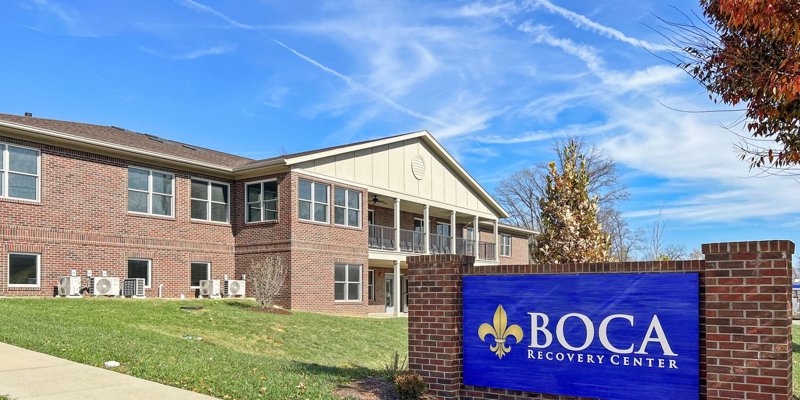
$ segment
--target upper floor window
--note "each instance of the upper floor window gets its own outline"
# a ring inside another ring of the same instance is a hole
[[[164,216],[173,216],[174,184],[174,175],[167,173],[135,167],[128,167],[128,211],[133,212]]]
[[[299,197],[298,214],[300,219],[325,223],[329,222],[329,213],[328,209],[329,205],[329,185],[300,179],[299,182]]]
[[[505,234],[501,234],[500,237],[500,255],[503,256],[511,256],[511,247],[512,239],[510,235]]]
[[[191,179],[191,218],[197,220],[201,220],[226,223],[229,221],[229,185],[220,183],[196,179]]]
[[[354,227],[359,227],[361,220],[361,194],[359,191],[340,188],[335,188],[334,205],[334,223],[338,225],[342,225]]]
[[[0,144],[0,198],[6,198],[39,201],[40,158],[40,151],[35,149],[4,144]]]
[[[437,222],[436,227],[436,233],[437,235],[446,236],[450,236],[450,224]]]
[[[278,220],[278,188],[276,180],[250,183],[246,184],[246,222],[273,221]]]

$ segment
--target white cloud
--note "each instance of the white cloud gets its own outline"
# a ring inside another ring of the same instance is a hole
[[[80,13],[68,6],[63,5],[57,2],[48,0],[33,0],[32,4],[37,10],[50,15],[56,19],[62,27],[58,30],[67,35],[79,37],[96,37],[97,35],[92,28]]]
[[[168,59],[179,60],[192,60],[208,56],[222,55],[233,52],[236,48],[235,46],[227,44],[223,44],[207,48],[203,48],[181,53],[167,53],[155,50],[142,46],[139,47],[142,51],[155,56]]]

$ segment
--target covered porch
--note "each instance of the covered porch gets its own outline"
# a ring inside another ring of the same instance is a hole
[[[408,293],[407,268],[405,261],[384,259],[376,259],[370,258],[368,268],[368,299],[370,307],[369,317],[403,317],[407,316]]]

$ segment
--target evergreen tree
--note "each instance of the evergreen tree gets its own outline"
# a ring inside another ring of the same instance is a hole
[[[532,256],[535,263],[547,263],[598,262],[607,260],[610,246],[609,235],[603,231],[601,225],[597,220],[598,200],[596,196],[590,198],[588,187],[590,177],[586,170],[586,156],[579,151],[579,144],[573,139],[565,144],[559,172],[555,162],[549,163],[549,174],[546,179],[546,189],[544,197],[539,200],[542,223],[542,232],[537,236]]]

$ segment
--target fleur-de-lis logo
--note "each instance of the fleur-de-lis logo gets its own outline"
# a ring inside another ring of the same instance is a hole
[[[505,344],[508,337],[513,336],[518,344],[523,338],[523,332],[519,325],[514,324],[507,327],[508,322],[506,313],[501,304],[497,306],[493,319],[493,324],[483,323],[478,330],[478,335],[482,341],[486,341],[485,339],[487,335],[493,335],[495,344],[490,346],[490,350],[496,354],[501,360],[504,355],[510,352],[511,348]]]

